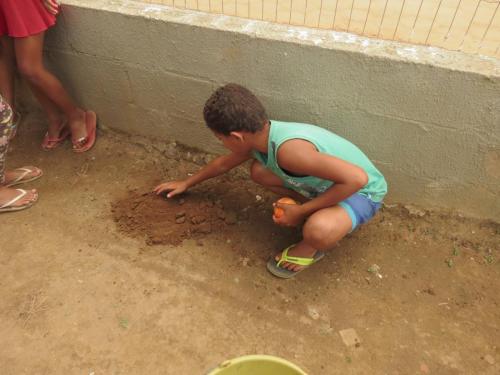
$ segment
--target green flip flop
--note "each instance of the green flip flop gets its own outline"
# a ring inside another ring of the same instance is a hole
[[[269,272],[278,277],[288,279],[293,277],[315,263],[322,259],[325,255],[325,253],[321,251],[317,251],[312,258],[297,257],[288,255],[288,251],[295,245],[292,245],[282,251],[280,260],[276,261],[274,257],[270,258],[267,264],[267,268]],[[279,266],[285,262],[299,265],[304,266],[300,271],[296,271],[289,270]]]

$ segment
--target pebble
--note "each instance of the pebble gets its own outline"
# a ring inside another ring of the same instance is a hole
[[[426,215],[426,212],[414,206],[410,205],[405,205],[404,207],[407,211],[410,216],[422,217]]]
[[[199,224],[200,224],[206,221],[206,217],[202,215],[196,215],[190,218],[191,222],[191,223],[196,225]]]
[[[186,216],[186,212],[185,211],[181,211],[177,213],[176,212],[175,218],[176,216],[176,219]]]
[[[177,223],[175,224],[181,224],[185,222],[186,221],[186,217],[185,216],[181,216],[181,217],[176,218],[175,222]]]
[[[212,230],[210,223],[205,223],[207,222],[203,223],[196,228],[196,232],[204,234],[209,234],[213,231]]]
[[[354,346],[358,347],[361,341],[360,340],[356,332],[353,328],[349,328],[349,329],[340,330],[339,333],[343,341],[346,346]]]
[[[178,153],[177,146],[175,142],[168,144],[165,146],[164,151],[163,151],[166,156],[170,158],[176,158],[178,157]]]
[[[376,265],[378,264],[374,264],[370,266],[367,270],[367,271],[371,273],[375,273],[375,274],[379,272],[380,270],[380,266]]]
[[[489,354],[488,354],[484,356],[484,360],[491,365],[494,365],[495,363],[495,359]]]
[[[320,316],[316,309],[312,307],[308,307],[308,315],[314,320],[318,320]]]

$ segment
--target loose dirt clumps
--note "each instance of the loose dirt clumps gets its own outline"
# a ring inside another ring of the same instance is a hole
[[[198,239],[208,235],[219,234],[225,234],[229,231],[233,232],[238,230],[234,226],[248,220],[250,216],[271,214],[271,209],[267,210],[263,200],[256,202],[253,194],[234,183],[227,182],[222,184],[209,183],[187,194],[167,199],[165,195],[157,195],[149,192],[145,193],[137,190],[130,190],[124,198],[114,202],[112,206],[113,217],[120,231],[132,237],[144,237],[147,245],[180,245],[184,239]],[[228,207],[224,206],[221,197],[227,202]]]
[[[228,226],[236,224],[237,218],[235,213],[226,213],[221,202],[203,198],[198,195],[190,195],[188,199],[176,197],[169,199],[162,195],[158,196],[152,193],[139,193],[132,190],[127,197],[113,204],[112,212],[120,230],[136,237],[145,237],[148,245],[159,245],[163,244],[178,245],[185,239],[202,237],[213,232],[221,233]]]

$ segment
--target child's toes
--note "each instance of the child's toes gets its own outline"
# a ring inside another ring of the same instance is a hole
[[[293,264],[292,267],[289,267],[289,270],[296,272],[297,272],[303,268],[299,265],[297,265]]]

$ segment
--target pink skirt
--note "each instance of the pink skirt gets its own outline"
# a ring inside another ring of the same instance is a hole
[[[7,35],[11,37],[26,37],[35,35],[48,29],[56,23],[56,17],[48,12],[41,0],[0,0],[0,36]]]

